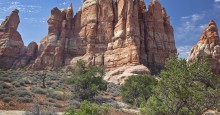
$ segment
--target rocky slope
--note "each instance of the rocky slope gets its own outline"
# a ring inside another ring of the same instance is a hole
[[[161,69],[164,65],[166,58],[177,52],[175,45],[173,30],[172,26],[170,25],[170,21],[165,9],[161,5],[158,0],[154,0],[149,3],[148,10],[143,0],[84,0],[82,6],[74,16],[72,4],[66,9],[53,8],[51,11],[51,15],[48,21],[49,28],[48,29],[48,35],[42,39],[39,45],[32,42],[22,55],[13,63],[14,67],[19,67],[28,65],[28,69],[33,70],[52,69],[64,66],[69,66],[74,67],[78,59],[82,59],[86,61],[88,65],[104,65],[110,73],[108,73],[106,79],[115,82],[121,82],[126,76],[131,74],[150,73],[148,69],[155,70]],[[110,79],[115,75],[119,75],[117,79]],[[125,71],[127,67],[129,70]],[[141,70],[137,69],[141,67]],[[116,72],[115,70],[121,70]]]
[[[204,31],[200,37],[199,41],[191,50],[191,52],[189,58],[189,62],[193,62],[200,59],[204,57],[207,57],[209,62],[210,62],[211,69],[217,74],[220,74],[220,43],[219,39],[218,28],[214,20],[211,20],[207,27],[206,27]]]

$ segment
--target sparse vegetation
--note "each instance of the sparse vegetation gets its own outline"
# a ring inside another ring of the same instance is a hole
[[[24,114],[27,115],[57,115],[57,114],[54,107],[52,107],[48,106],[47,108],[43,108],[38,102],[35,102],[32,108],[30,108],[32,109],[28,111]]]

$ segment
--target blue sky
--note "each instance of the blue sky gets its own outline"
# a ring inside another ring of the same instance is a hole
[[[200,35],[204,29],[211,19],[214,19],[220,27],[220,0],[158,0],[161,2],[162,6],[166,8],[168,14],[171,18],[171,23],[174,28],[175,32],[174,31],[176,44],[179,54],[180,52],[180,57],[186,58],[188,55],[192,46],[196,44]],[[53,7],[64,8],[68,7],[71,2],[73,3],[74,13],[76,13],[82,3],[82,0],[0,0],[0,23],[4,20],[7,15],[9,15],[12,10],[16,8],[20,10],[20,18],[21,22],[19,26],[19,31],[22,36],[23,40],[26,46],[32,41],[39,42],[43,37],[47,35],[48,29],[47,20],[50,15],[50,11]],[[145,0],[145,3],[147,4],[152,0]]]

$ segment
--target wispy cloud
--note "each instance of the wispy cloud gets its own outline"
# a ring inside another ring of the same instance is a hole
[[[216,8],[220,8],[220,0],[214,0],[214,7]]]
[[[0,8],[1,12],[6,12],[11,11],[15,9],[17,9],[21,12],[28,13],[36,13],[41,12],[39,11],[43,8],[41,6],[29,5],[25,5],[18,1],[9,1],[11,2],[0,3],[0,5],[3,4],[5,5],[1,7]]]
[[[185,46],[181,46],[177,47],[178,52],[179,54],[179,58],[186,58],[187,59],[189,57],[191,48],[193,47],[191,46],[187,45]]]
[[[214,2],[220,2],[220,0],[214,0]]]
[[[26,18],[28,17],[24,18],[25,21],[29,23],[46,23],[46,21],[47,23],[46,18],[39,18],[41,19],[35,18]]]
[[[200,13],[202,14],[193,14],[189,16],[187,16],[181,17],[181,22],[182,22],[178,28],[177,27],[177,32],[176,37],[178,40],[182,40],[186,39],[190,40],[198,38],[198,35],[201,34],[201,33],[206,26],[206,24],[201,24],[200,21],[204,19],[205,15],[205,13]]]

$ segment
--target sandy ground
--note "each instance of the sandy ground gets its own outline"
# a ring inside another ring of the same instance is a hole
[[[25,111],[10,111],[0,110],[0,115],[25,115]],[[58,115],[63,115],[63,113],[58,113]]]

